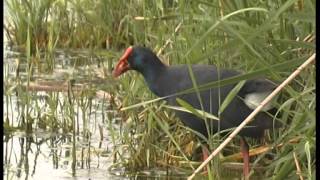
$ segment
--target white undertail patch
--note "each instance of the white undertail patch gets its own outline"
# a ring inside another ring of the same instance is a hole
[[[244,99],[245,104],[252,110],[259,106],[260,104],[271,92],[261,92],[257,93],[257,92],[255,93],[251,93],[246,95]],[[272,101],[271,101],[265,105],[262,109],[263,111],[267,111],[273,108]]]

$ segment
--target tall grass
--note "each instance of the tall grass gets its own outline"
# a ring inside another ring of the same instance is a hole
[[[32,45],[30,55],[34,57],[37,49],[44,50],[49,54],[57,48],[88,48],[94,51],[102,49],[122,50],[130,45],[144,45],[158,51],[168,40],[168,44],[160,56],[167,64],[214,64],[221,68],[229,68],[241,70],[245,74],[232,82],[249,79],[261,74],[277,82],[284,80],[293,70],[313,53],[315,49],[314,39],[315,29],[315,0],[294,0],[284,1],[280,0],[254,1],[241,0],[237,1],[208,0],[202,1],[145,1],[141,0],[119,1],[62,0],[64,1],[44,0],[32,1],[6,0],[9,10],[9,20],[6,27],[7,32],[16,45],[23,46]],[[199,163],[191,160],[192,155],[199,144],[192,133],[185,128],[165,107],[161,101],[150,103],[146,103],[151,99],[156,99],[146,87],[142,77],[131,71],[121,79],[118,86],[113,88],[116,97],[121,98],[123,108],[141,103],[133,108],[118,112],[122,115],[124,123],[120,134],[114,134],[120,143],[114,148],[115,167],[125,167],[130,171],[156,167],[162,167],[179,170],[188,173]],[[267,168],[262,175],[273,179],[298,178],[293,153],[295,152],[300,163],[302,176],[309,179],[315,179],[315,67],[311,66],[300,75],[284,92],[278,106],[282,115],[282,121],[288,124],[287,127],[269,135],[275,144],[284,143],[283,147],[274,152],[264,153],[255,158],[255,164],[267,164]],[[231,147],[239,145],[235,143],[228,148],[224,154],[232,154],[238,151]],[[211,148],[220,143],[222,137],[210,140]],[[297,144],[286,143],[298,136],[300,140]],[[116,63],[117,58],[107,56],[109,63]],[[274,155],[273,161],[269,162],[267,156]],[[182,24],[178,32],[174,33],[175,29],[180,24]],[[252,141],[252,148],[260,144]],[[214,173],[219,177],[219,171]],[[28,28],[31,33],[28,37]]]

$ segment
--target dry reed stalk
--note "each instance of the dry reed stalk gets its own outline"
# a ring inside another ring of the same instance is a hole
[[[304,180],[301,174],[301,169],[297,158],[295,152],[293,152],[293,156],[295,161],[295,164],[297,169],[297,173],[295,174],[299,175],[300,180]]]

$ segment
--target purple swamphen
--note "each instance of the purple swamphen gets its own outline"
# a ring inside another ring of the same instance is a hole
[[[169,105],[179,106],[175,98],[182,99],[197,109],[201,109],[201,105],[204,111],[209,112],[214,115],[217,115],[221,104],[231,90],[235,87],[237,83],[230,84],[220,87],[210,88],[200,91],[201,104],[196,92],[191,92],[184,94],[176,94],[188,89],[193,88],[193,85],[187,65],[178,65],[168,66],[162,63],[158,57],[150,49],[143,47],[136,46],[127,48],[124,54],[120,59],[113,72],[113,76],[117,77],[129,70],[135,70],[142,74],[150,90],[156,95],[160,97],[169,97],[165,99]],[[238,126],[260,103],[275,87],[274,83],[265,79],[258,78],[246,81],[237,94],[220,115],[220,121],[211,120],[209,124],[209,132],[213,134],[218,131],[218,127],[222,130],[233,128]],[[263,136],[265,129],[269,129],[280,126],[279,122],[274,123],[272,114],[275,114],[276,110],[271,104],[267,104],[262,112],[260,112],[250,124],[240,132],[241,140],[241,144],[244,162],[244,175],[247,177],[249,173],[249,148],[244,138],[245,137],[259,138]],[[190,65],[197,85],[201,85],[220,80],[233,77],[242,74],[236,71],[219,69],[213,65]],[[208,131],[204,120],[193,114],[181,111],[174,112],[184,124],[190,128],[208,137]]]

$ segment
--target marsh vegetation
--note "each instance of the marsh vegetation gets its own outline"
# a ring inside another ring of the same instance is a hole
[[[265,76],[277,83],[281,82],[315,52],[315,0],[276,0],[252,1],[242,0],[232,1],[210,0],[183,1],[175,0],[164,1],[122,0],[6,0],[4,31],[5,44],[3,92],[4,104],[3,124],[4,132],[4,179],[43,177],[36,162],[52,160],[46,164],[47,170],[64,170],[68,173],[55,178],[72,177],[105,178],[106,174],[120,178],[152,177],[157,178],[184,178],[191,174],[201,162],[197,156],[200,143],[193,133],[178,120],[170,108],[149,91],[142,77],[138,73],[130,72],[117,81],[112,78],[111,72],[125,48],[131,45],[144,45],[154,50],[166,64],[214,64],[221,68],[240,70],[244,74],[233,82],[249,79],[256,76]],[[273,132],[267,132],[264,142],[249,140],[252,150],[252,177],[275,179],[315,179],[315,75],[315,64],[304,69],[295,80],[284,89],[276,105],[282,115],[281,121],[288,125]],[[210,164],[211,170],[208,176],[200,175],[197,178],[210,179],[241,178],[241,156],[239,152],[239,141],[235,140],[230,144]],[[218,133],[208,138],[207,142],[212,150],[226,138]],[[64,164],[66,154],[69,163]]]

